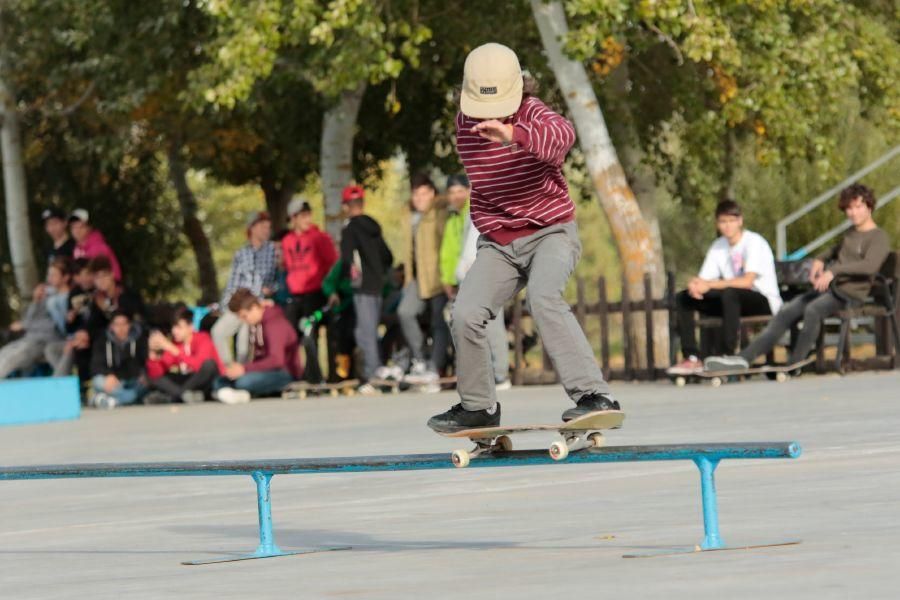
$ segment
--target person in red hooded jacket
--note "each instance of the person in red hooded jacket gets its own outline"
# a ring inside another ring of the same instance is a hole
[[[146,364],[146,370],[152,391],[143,398],[144,404],[164,403],[179,399],[186,404],[203,402],[212,389],[213,383],[219,375],[224,375],[225,370],[211,337],[208,333],[194,330],[194,313],[184,306],[175,311],[171,326],[172,341],[159,331],[154,331],[149,338],[150,355]]]
[[[292,200],[288,207],[291,229],[281,240],[282,258],[286,272],[287,287],[291,295],[291,299],[285,308],[287,318],[297,331],[299,336],[303,335],[299,324],[302,319],[325,307],[327,299],[322,290],[323,280],[337,260],[338,255],[332,238],[313,223],[311,206],[301,196]],[[320,383],[323,379],[316,351],[316,344],[319,332],[317,323],[310,335],[312,339],[303,345],[307,350],[304,377],[309,382]]]

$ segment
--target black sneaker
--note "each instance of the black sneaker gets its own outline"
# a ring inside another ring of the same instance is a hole
[[[165,393],[157,390],[152,390],[144,395],[140,401],[145,405],[155,405],[172,403],[172,397]]]
[[[457,404],[447,411],[441,414],[432,417],[427,424],[434,431],[441,433],[451,433],[467,429],[499,426],[501,413],[500,404],[496,403],[492,409],[472,411],[465,410],[461,404]]]
[[[599,393],[585,394],[577,401],[576,406],[565,411],[562,415],[562,420],[566,422],[592,412],[612,410],[620,410],[619,402],[612,399],[611,395]]]

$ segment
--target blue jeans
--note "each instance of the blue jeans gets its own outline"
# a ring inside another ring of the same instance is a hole
[[[138,380],[128,380],[120,381],[120,385],[111,392],[106,392],[104,386],[106,375],[95,375],[92,380],[92,385],[95,392],[100,393],[106,393],[115,398],[119,405],[126,405],[136,403],[146,391],[145,386]]]
[[[215,383],[214,388],[219,389],[225,387],[231,387],[248,391],[253,396],[262,396],[280,393],[283,388],[288,384],[293,381],[293,377],[284,369],[276,369],[276,370],[249,372],[235,380],[230,380],[221,376]]]

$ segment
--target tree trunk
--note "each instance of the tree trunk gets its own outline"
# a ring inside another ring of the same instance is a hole
[[[662,256],[655,251],[652,229],[642,213],[615,151],[600,107],[583,64],[566,57],[561,44],[569,31],[560,1],[545,3],[541,0],[531,0],[532,9],[549,62],[569,108],[599,201],[608,219],[621,259],[629,296],[633,300],[644,298],[643,275],[649,273],[653,282],[663,282],[665,277]],[[646,366],[646,346],[644,336],[633,330],[627,333],[632,341],[631,348],[635,349],[634,364]],[[657,283],[653,287],[662,293],[662,287]]]
[[[339,97],[336,104],[326,111],[324,116],[320,155],[321,164],[320,173],[325,207],[326,229],[335,241],[339,241],[341,226],[341,193],[343,188],[352,181],[353,173],[353,144],[358,114],[367,83],[362,81],[355,90],[343,92]]]
[[[182,228],[192,247],[197,265],[198,277],[198,282],[201,292],[199,304],[204,305],[219,301],[219,289],[217,283],[216,270],[209,241],[197,216],[198,208],[197,200],[187,182],[185,167],[181,155],[181,147],[173,141],[168,148],[168,173],[170,181],[175,189],[183,220]]]
[[[39,276],[33,250],[29,220],[25,170],[23,161],[21,136],[15,98],[13,93],[0,74],[0,151],[2,151],[2,167],[4,186],[7,228],[10,253],[16,284],[21,297],[30,298]],[[2,60],[0,60],[0,73],[2,73]]]
[[[287,208],[296,190],[295,184],[291,181],[277,181],[272,177],[264,174],[260,182],[264,193],[266,204],[266,209],[269,214],[272,221],[273,235],[287,228]]]

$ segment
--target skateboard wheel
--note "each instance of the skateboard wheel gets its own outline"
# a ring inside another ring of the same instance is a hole
[[[561,441],[556,441],[551,444],[549,451],[551,458],[558,461],[564,460],[569,455],[569,449],[566,443]]]
[[[605,446],[605,437],[602,433],[598,432],[593,433],[589,434],[587,439],[591,447],[599,448]]]
[[[331,397],[338,397],[339,395],[339,390],[337,389],[331,389],[330,392]]]
[[[497,438],[495,442],[496,448],[500,450],[505,452],[509,452],[513,450],[513,444],[511,438],[505,435]]]
[[[298,393],[300,399],[306,399],[307,395],[307,392],[305,391],[300,391],[299,394]]]
[[[775,381],[779,383],[782,383],[788,380],[788,374],[784,372],[777,372],[775,375]]]
[[[712,377],[710,381],[711,386],[716,388],[721,386],[723,382],[722,378],[720,377]]]
[[[464,450],[454,450],[451,456],[451,459],[454,465],[459,468],[463,468],[468,466],[470,462],[470,456],[468,451]]]
[[[687,382],[687,379],[683,376],[679,376],[674,379],[674,384],[678,387],[682,387],[686,386]]]

